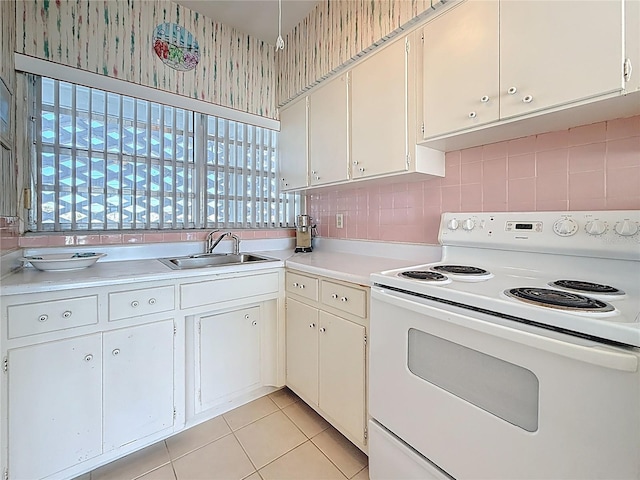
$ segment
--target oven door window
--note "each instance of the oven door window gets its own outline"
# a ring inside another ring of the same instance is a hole
[[[530,370],[469,348],[412,328],[408,330],[408,368],[413,374],[434,385],[500,418],[529,432],[538,430],[538,406],[539,380]]]

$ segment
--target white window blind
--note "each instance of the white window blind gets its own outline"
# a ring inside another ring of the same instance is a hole
[[[293,225],[299,206],[299,197],[292,194],[279,194],[277,179],[277,132],[270,129],[44,77],[31,76],[35,155],[33,169],[34,197],[31,229],[38,231],[124,230],[219,228],[271,228]]]

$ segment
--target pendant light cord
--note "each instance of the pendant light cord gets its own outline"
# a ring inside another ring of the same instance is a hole
[[[278,37],[276,41],[276,51],[281,50],[283,50],[285,45],[284,41],[281,35],[281,30],[282,4],[282,0],[279,0],[278,4],[279,6],[278,32]]]

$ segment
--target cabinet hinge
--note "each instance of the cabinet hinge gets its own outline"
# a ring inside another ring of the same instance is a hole
[[[198,392],[198,401],[201,405],[202,401],[202,396],[201,389],[199,389]]]
[[[173,419],[175,422],[177,415],[177,410],[175,406],[173,408]]]
[[[406,156],[406,166],[407,170],[410,169],[411,165],[411,156],[412,155],[408,154]]]
[[[423,122],[421,125],[421,132],[423,135],[424,137],[425,130],[425,126]]]
[[[9,475],[8,468],[5,468],[3,474],[3,480],[9,480]]]
[[[625,81],[629,81],[631,77],[632,70],[632,66],[630,58],[626,58],[623,64],[623,76]]]
[[[177,327],[174,323],[173,330],[174,337],[177,333]]]
[[[405,49],[406,53],[409,53],[410,49],[410,42],[408,38],[406,39],[405,40]]]
[[[201,323],[202,322],[198,321],[198,333],[201,334]]]
[[[367,345],[367,336],[365,333],[364,338],[364,345]]]
[[[364,439],[367,440],[368,436],[368,429],[366,426],[364,429]]]
[[[8,357],[5,356],[3,359],[3,364],[2,369],[3,367],[3,372],[8,372]]]

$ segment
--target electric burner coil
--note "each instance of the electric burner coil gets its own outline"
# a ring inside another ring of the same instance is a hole
[[[551,289],[531,287],[522,287],[509,289],[504,291],[507,296],[527,303],[539,306],[569,311],[588,312],[595,312],[599,313],[610,312],[615,310],[613,306],[607,303],[587,296],[574,293]]]

